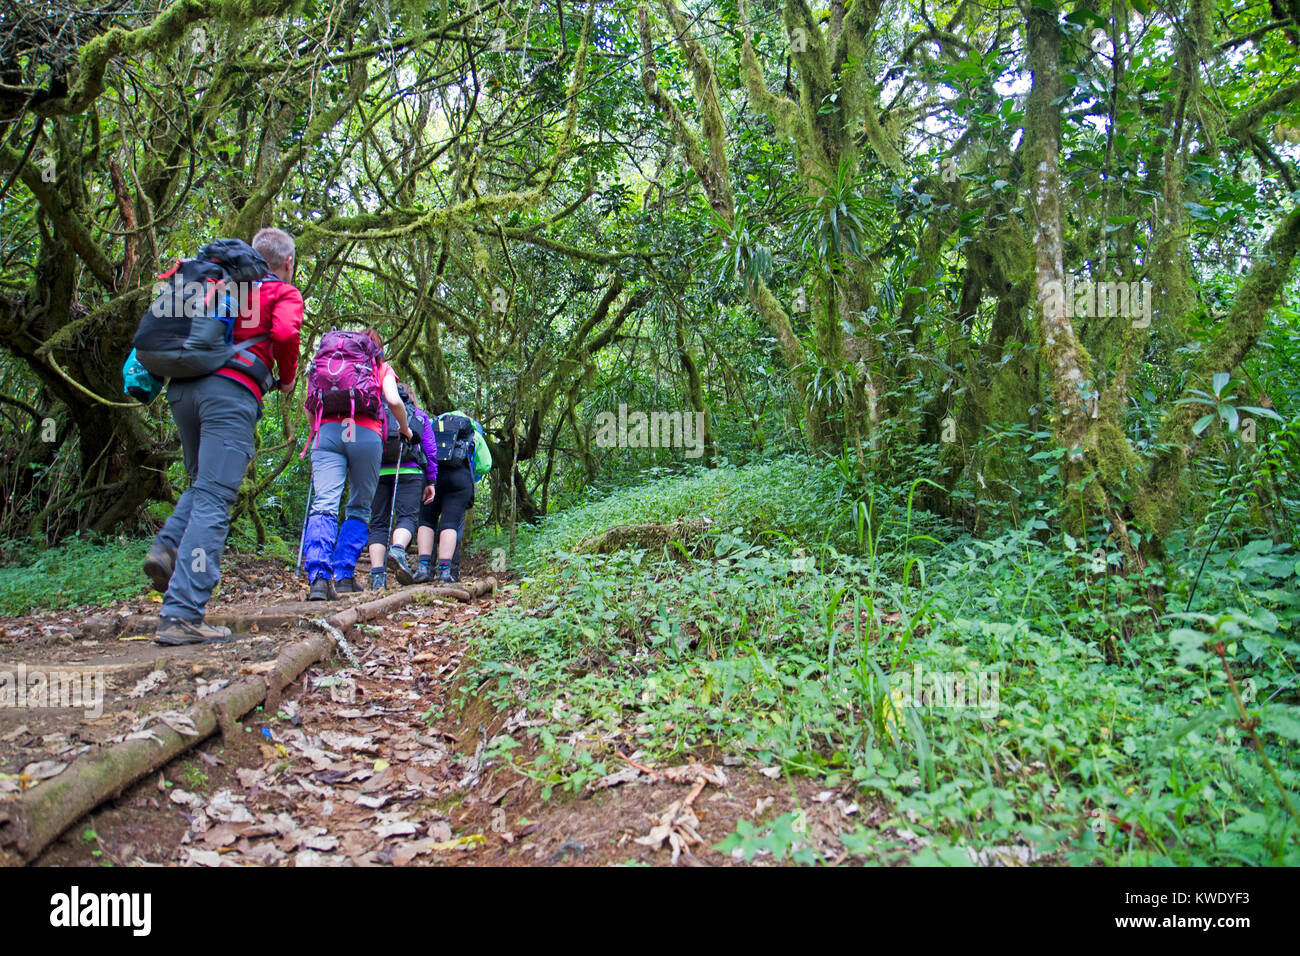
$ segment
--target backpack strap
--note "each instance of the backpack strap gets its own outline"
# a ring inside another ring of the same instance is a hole
[[[274,377],[269,367],[259,356],[250,353],[246,356],[247,362],[238,360],[253,346],[269,339],[269,334],[263,333],[242,341],[235,346],[230,357],[222,367],[240,372],[253,378],[264,394],[274,386]]]
[[[299,457],[301,461],[304,458],[307,452],[316,442],[323,418],[323,405],[312,414],[311,426],[307,442],[304,445]]]
[[[386,442],[388,438],[388,428],[387,424],[388,416],[383,391],[383,385],[382,372],[384,365],[381,359],[376,359],[374,363],[374,375],[379,391],[379,399],[380,413],[379,417],[381,425],[381,440]]]
[[[242,353],[252,346],[267,340],[270,338],[269,333],[263,333],[242,341],[235,346],[232,355]]]

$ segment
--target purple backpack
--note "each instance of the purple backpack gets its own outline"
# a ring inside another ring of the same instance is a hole
[[[382,352],[367,335],[358,332],[334,330],[324,336],[310,368],[305,408],[312,422],[311,440],[315,437],[325,416],[342,416],[352,419],[359,415],[383,421],[380,370]]]

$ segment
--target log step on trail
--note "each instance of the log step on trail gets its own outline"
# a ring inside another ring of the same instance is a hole
[[[162,722],[152,727],[153,737],[124,740],[98,752],[85,752],[58,775],[25,792],[19,800],[0,807],[0,863],[19,864],[32,860],[57,837],[101,803],[122,793],[132,784],[197,745],[223,726],[230,727],[267,698],[278,704],[280,693],[310,666],[327,658],[334,643],[329,631],[341,634],[356,624],[383,616],[422,597],[443,597],[469,602],[496,589],[496,579],[490,577],[458,587],[428,585],[405,588],[373,601],[355,604],[324,619],[326,633],[308,637],[282,649],[270,673],[246,678],[203,699],[188,709],[184,715],[192,722],[194,733],[180,733]],[[296,611],[292,621],[322,609],[318,602]],[[293,603],[265,609],[278,615]],[[21,859],[11,857],[9,849],[16,850]]]
[[[206,622],[215,626],[226,626],[238,634],[264,632],[283,625],[292,624],[303,618],[320,616],[324,606],[321,602],[299,601],[286,601],[253,608],[238,606],[212,609],[206,616]],[[124,616],[115,614],[102,614],[87,618],[78,629],[82,634],[101,639],[110,639],[123,633],[140,634],[155,630],[158,622],[157,614],[133,614]],[[473,597],[466,588],[446,585],[421,585],[421,593],[469,602]],[[334,606],[346,605],[356,596],[343,596]],[[404,588],[388,596],[399,597],[409,593]]]

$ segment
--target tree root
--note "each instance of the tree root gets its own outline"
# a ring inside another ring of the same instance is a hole
[[[163,724],[155,725],[152,738],[126,740],[99,751],[82,754],[59,775],[27,791],[18,801],[0,807],[0,865],[16,862],[9,847],[28,862],[40,854],[51,842],[99,804],[120,795],[136,781],[163,766],[221,729],[228,733],[235,721],[267,699],[277,708],[281,692],[311,666],[328,657],[334,642],[323,633],[292,644],[282,650],[269,674],[242,680],[200,701],[186,712],[198,733],[184,735]],[[422,597],[447,597],[467,601],[491,592],[497,586],[494,577],[459,588],[428,586],[407,588],[374,601],[350,607],[328,618],[329,626],[339,634],[358,623],[377,618]]]

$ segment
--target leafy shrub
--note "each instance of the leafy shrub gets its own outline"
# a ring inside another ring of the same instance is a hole
[[[139,595],[148,585],[141,572],[142,563],[150,542],[121,539],[100,541],[78,537],[38,553],[29,553],[22,564],[0,568],[0,613],[15,615],[43,609],[56,609],[84,605],[101,605]]]
[[[552,554],[550,567],[522,582],[523,605],[489,615],[475,648],[478,684],[500,706],[528,706],[538,751],[530,761],[499,739],[494,752],[551,789],[577,790],[610,768],[611,748],[591,743],[620,738],[662,764],[714,746],[759,764],[823,778],[828,787],[845,781],[894,807],[895,821],[930,840],[926,860],[962,862],[971,848],[1017,845],[1066,863],[1300,864],[1300,832],[1291,816],[1300,782],[1295,756],[1300,731],[1297,561],[1293,546],[1257,537],[1210,551],[1192,611],[1183,611],[1198,569],[1191,559],[1127,579],[1112,572],[1119,558],[1048,534],[1057,518],[1041,508],[1017,527],[988,540],[962,535],[945,545],[915,529],[931,520],[910,514],[897,492],[846,500],[829,475],[804,461],[668,479],[607,497],[545,523],[531,542],[538,556],[616,524],[712,511],[720,528],[712,559],[666,564],[634,550],[607,556]],[[897,697],[900,679],[921,672],[996,677],[996,708],[908,706]],[[1145,603],[1149,587],[1158,583],[1168,595],[1163,613]],[[1237,693],[1254,719],[1263,754],[1243,725]],[[750,847],[755,834],[746,832],[727,846]]]

